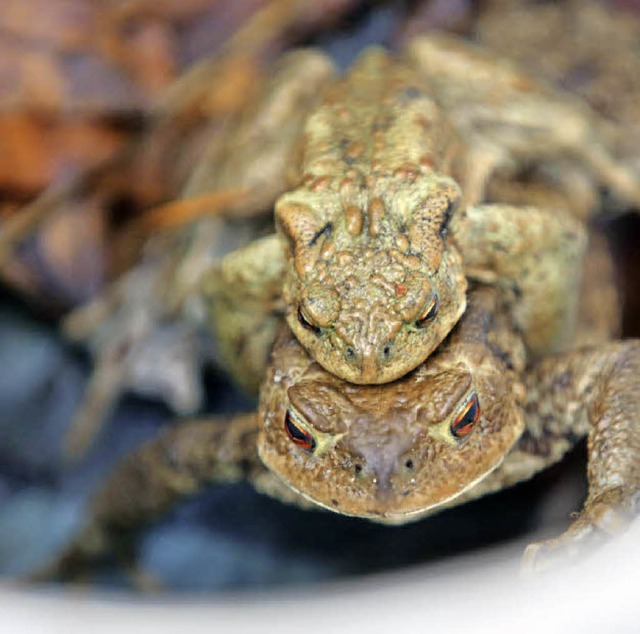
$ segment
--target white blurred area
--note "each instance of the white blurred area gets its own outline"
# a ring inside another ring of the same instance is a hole
[[[623,633],[640,632],[640,523],[628,532],[570,566],[524,578],[519,571],[519,557],[524,544],[516,544],[434,565],[419,567],[400,573],[378,575],[351,581],[284,589],[271,593],[218,594],[190,599],[161,596],[137,599],[93,594],[20,590],[9,586],[0,587],[1,631],[19,634],[130,634],[193,634],[223,632],[331,633],[335,632],[408,634],[414,632],[535,633]]]

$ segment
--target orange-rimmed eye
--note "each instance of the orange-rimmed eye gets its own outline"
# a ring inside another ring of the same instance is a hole
[[[287,434],[293,443],[311,452],[315,451],[316,445],[316,441],[312,434],[299,425],[294,414],[288,409],[285,416],[284,426]]]
[[[460,413],[452,423],[450,429],[453,436],[457,438],[462,438],[468,435],[474,427],[480,416],[480,408],[478,398],[475,392],[473,393]]]
[[[318,335],[321,333],[321,329],[317,326],[306,316],[301,307],[298,307],[297,316],[298,320],[302,326]]]
[[[434,319],[437,314],[439,306],[439,300],[437,294],[434,294],[430,302],[422,313],[418,317],[415,324],[418,328],[422,328],[426,326],[430,321]]]

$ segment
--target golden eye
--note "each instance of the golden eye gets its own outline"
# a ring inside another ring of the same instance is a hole
[[[470,397],[462,410],[451,424],[450,429],[453,436],[457,438],[462,438],[466,436],[470,433],[480,417],[480,408],[478,398],[474,391]]]
[[[430,302],[422,313],[418,317],[415,324],[418,328],[424,328],[428,323],[434,319],[437,314],[439,306],[439,300],[437,294],[434,294]]]
[[[284,424],[285,430],[291,441],[295,444],[311,452],[315,450],[317,444],[314,436],[299,424],[291,410],[287,409]]]
[[[318,335],[321,333],[321,328],[315,325],[304,313],[301,307],[298,307],[297,314],[298,321],[302,324],[301,325],[315,334]]]

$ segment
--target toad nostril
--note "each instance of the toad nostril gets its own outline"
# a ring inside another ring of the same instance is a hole
[[[385,359],[388,359],[391,353],[391,346],[388,344],[386,344],[383,348],[382,352]]]
[[[356,474],[360,474],[362,471],[362,467],[360,464],[356,464],[355,463],[354,468]]]
[[[352,363],[355,359],[355,350],[351,347],[347,347],[345,353],[347,360],[352,361]]]
[[[413,470],[414,466],[414,463],[412,459],[407,459],[405,463],[405,467],[409,470]]]

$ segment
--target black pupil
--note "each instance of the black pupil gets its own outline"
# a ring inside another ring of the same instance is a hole
[[[301,445],[312,451],[315,447],[315,441],[312,436],[296,425],[291,416],[290,412],[288,410],[285,419],[285,427],[288,434],[294,443]]]
[[[454,433],[466,427],[474,422],[477,416],[479,407],[477,395],[474,394],[471,398],[471,403],[468,409],[461,419],[454,424],[452,428]]]
[[[316,326],[312,323],[307,320],[302,312],[300,308],[298,308],[297,315],[299,322],[306,328],[316,334],[320,334],[320,328]]]
[[[432,305],[427,313],[416,322],[420,326],[425,324],[436,316],[438,310],[439,302],[437,296],[435,296]]]

